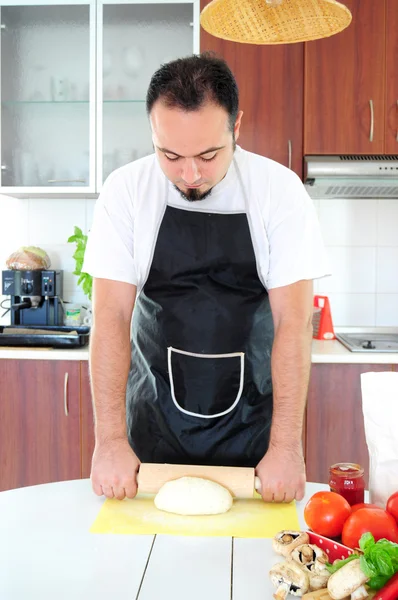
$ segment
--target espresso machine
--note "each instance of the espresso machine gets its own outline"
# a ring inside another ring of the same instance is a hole
[[[63,271],[59,270],[2,270],[2,294],[11,297],[11,325],[40,326],[55,326],[63,324],[63,309],[62,305],[63,287]]]

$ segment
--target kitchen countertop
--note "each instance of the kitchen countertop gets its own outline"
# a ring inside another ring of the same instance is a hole
[[[63,360],[74,360],[81,361],[88,360],[88,346],[72,349],[35,348],[21,347],[0,347],[0,359],[18,359]]]
[[[398,353],[351,352],[342,344],[337,340],[327,341],[313,340],[312,349],[312,363],[331,363],[354,364],[398,364]]]
[[[128,600],[204,600],[261,600],[270,599],[274,591],[268,575],[270,567],[282,558],[273,553],[270,539],[252,539],[224,537],[184,537],[160,535],[148,536],[90,534],[89,529],[104,501],[92,493],[90,481],[86,479],[24,488],[0,493],[0,599],[5,600],[76,600],[122,598]],[[303,509],[310,496],[316,491],[329,488],[322,484],[307,484],[306,496],[302,502],[297,503],[300,525],[304,529]]]
[[[325,341],[317,340],[313,340],[312,347],[312,363],[372,364],[398,364],[398,353],[355,353],[351,352],[337,340]],[[0,347],[0,359],[30,359],[53,360],[76,360],[83,361],[88,360],[88,346],[82,348],[72,349],[30,348],[22,348]],[[387,332],[398,333],[398,328],[368,328],[336,328],[336,332],[360,332],[364,330],[375,333],[378,332]]]

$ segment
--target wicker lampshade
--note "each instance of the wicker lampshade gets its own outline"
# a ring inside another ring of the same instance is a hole
[[[335,0],[283,0],[278,2],[265,0],[212,0],[203,10],[201,14],[201,25],[209,33],[217,37],[236,42],[256,44],[284,44],[308,41],[331,36],[345,29],[351,23],[352,15],[348,8]]]

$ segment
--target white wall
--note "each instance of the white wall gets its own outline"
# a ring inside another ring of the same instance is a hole
[[[333,276],[316,282],[315,292],[328,295],[330,299],[334,326],[398,326],[398,200],[321,200],[315,202],[330,260]],[[0,196],[0,264],[3,269],[5,258],[21,245],[38,245],[48,252],[54,268],[64,269],[64,300],[85,304],[87,300],[80,288],[76,286],[76,278],[72,273],[74,269],[73,253],[75,246],[66,242],[76,224],[86,232],[90,228],[95,200],[73,199],[64,200],[48,199],[21,200]],[[9,316],[4,319],[0,323],[7,323]]]
[[[64,270],[64,300],[87,305],[88,301],[81,288],[77,286],[77,278],[73,273],[76,264],[72,257],[76,247],[75,244],[68,244],[67,240],[74,232],[74,225],[79,226],[86,234],[91,225],[95,200],[75,199],[27,199],[21,200],[0,195],[0,269],[5,268],[5,259],[21,245],[35,245],[44,249],[48,254],[51,260],[52,268]],[[4,310],[0,307],[0,324],[8,324],[10,320],[10,313],[3,317]],[[5,296],[0,296],[0,301],[5,300]],[[8,300],[5,305],[9,304]]]

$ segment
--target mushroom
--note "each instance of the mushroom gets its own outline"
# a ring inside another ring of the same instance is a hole
[[[326,566],[328,559],[327,555],[322,549],[315,545],[309,544],[303,544],[293,549],[289,558],[296,562],[309,573],[310,591],[318,590],[326,587],[330,574]]]
[[[331,575],[326,569],[325,572],[316,574],[317,573],[310,574],[310,589],[311,591],[315,591],[323,589],[325,589],[327,586],[328,581]]]
[[[285,600],[288,594],[292,594],[294,596],[301,596],[309,590],[309,578],[307,574],[298,564],[293,561],[287,561],[289,562],[276,564],[270,571],[270,575],[272,583],[277,589],[273,597],[276,600]]]
[[[331,576],[328,581],[327,587],[329,594],[333,600],[341,600],[350,595],[351,600],[362,600],[368,598],[368,593],[364,584],[370,579],[363,573],[360,567],[360,559],[355,559],[345,565]]]
[[[309,540],[308,534],[304,532],[287,530],[283,530],[275,535],[272,542],[273,549],[276,553],[281,555],[285,557],[288,557],[293,549],[300,545],[308,544]]]
[[[328,562],[328,558],[326,554],[322,549],[315,545],[306,543],[298,546],[293,549],[290,555],[290,558],[302,566],[306,567],[310,570],[314,570],[315,566],[317,571],[321,571],[326,569],[326,563]]]

